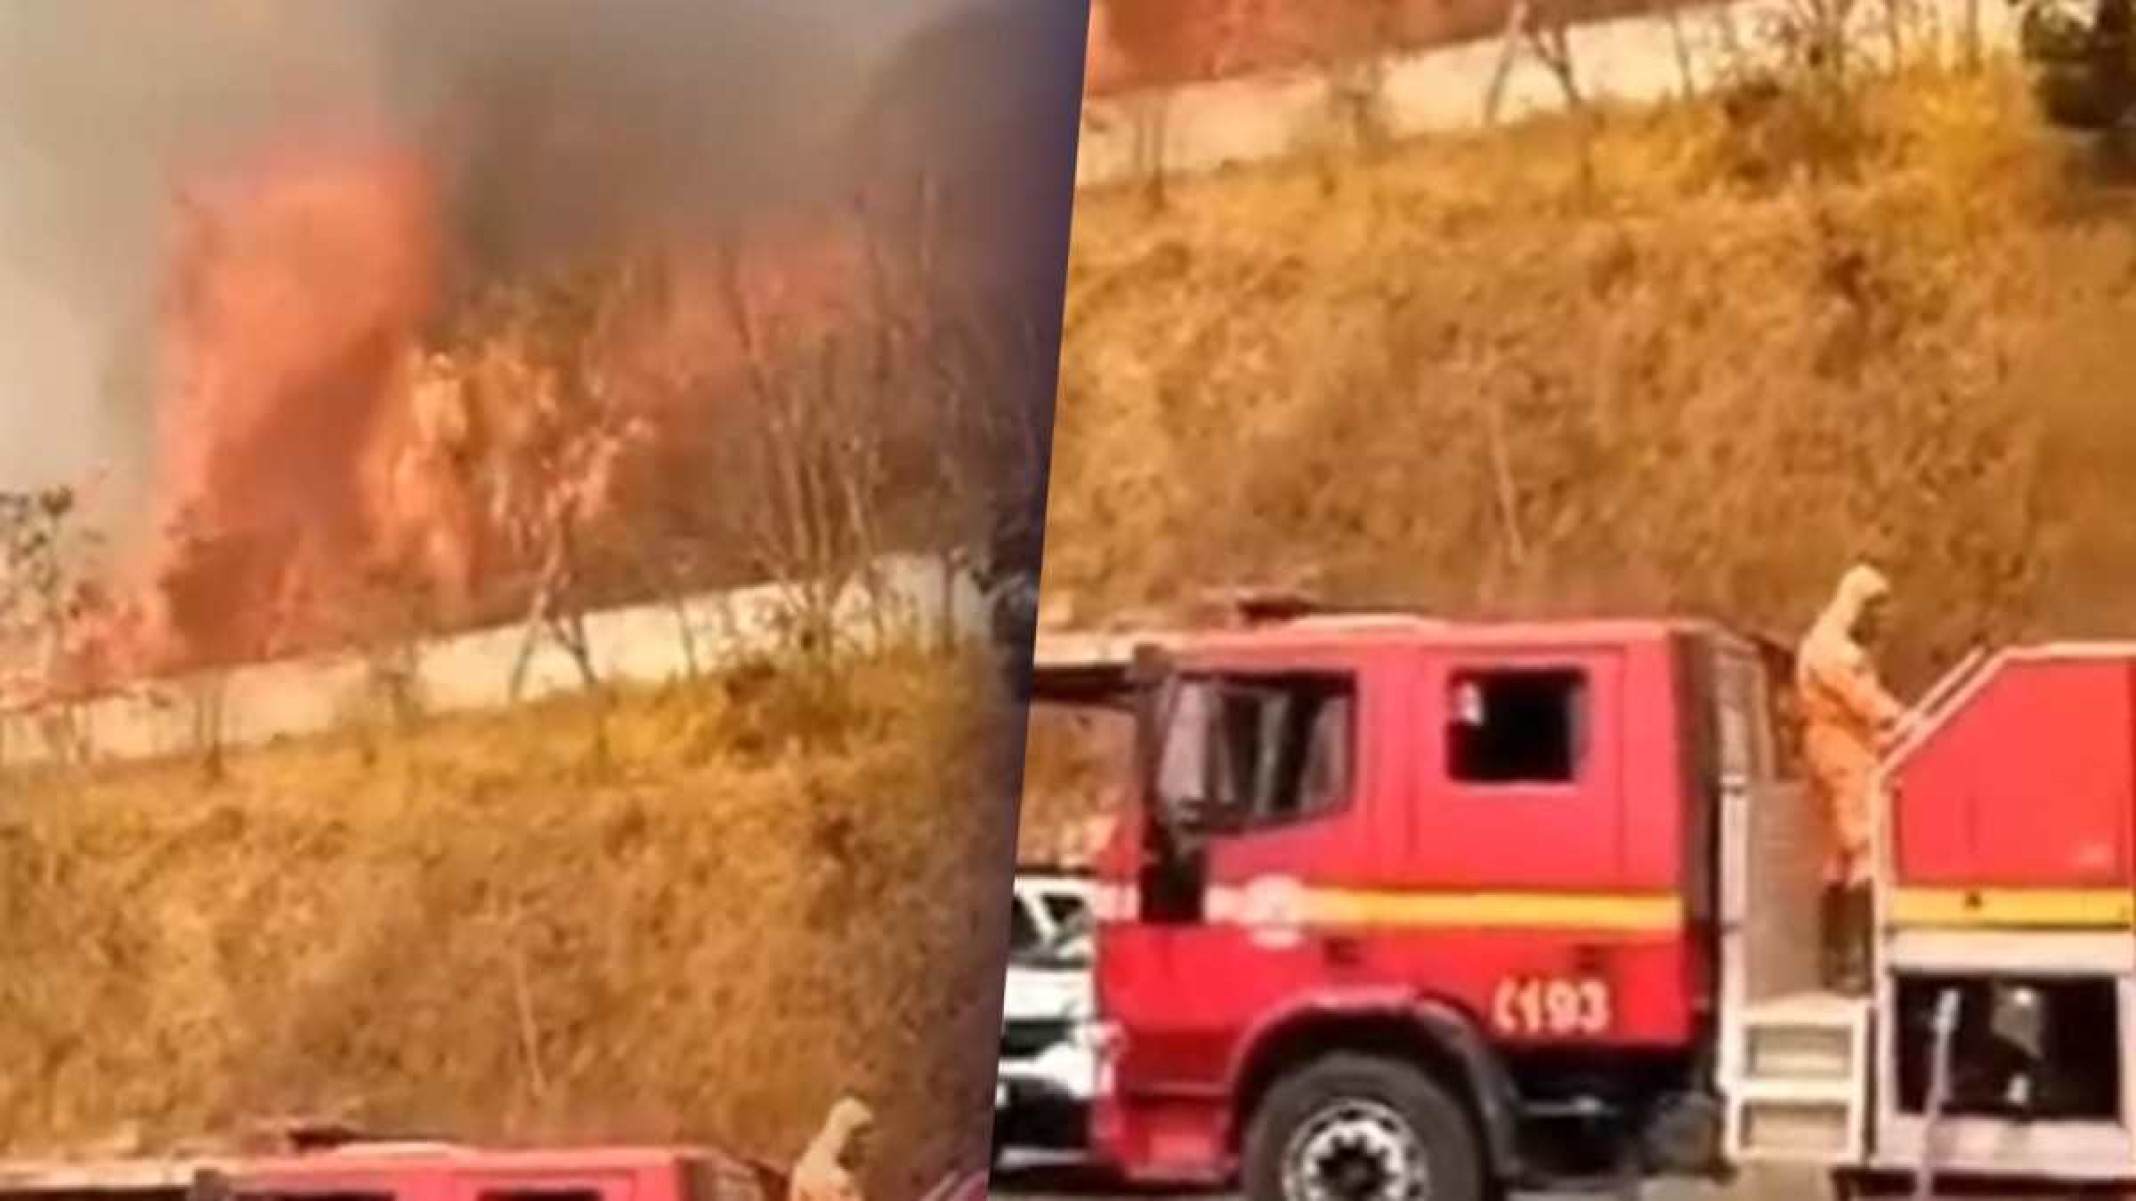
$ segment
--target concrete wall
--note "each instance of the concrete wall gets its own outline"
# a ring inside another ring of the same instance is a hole
[[[377,708],[385,696],[373,659],[350,655],[260,664],[138,687],[132,692],[65,708],[0,714],[0,770],[37,764],[71,753],[101,762],[194,753],[216,738],[226,748],[319,733]],[[779,645],[782,615],[791,611],[792,592],[770,585],[687,599],[679,605],[653,604],[594,613],[585,620],[592,659],[602,680],[653,685]],[[880,634],[902,632],[983,634],[987,609],[971,577],[922,558],[890,558],[877,565],[873,584],[849,587],[837,604],[840,635],[851,644],[864,646]],[[467,712],[512,704],[511,677],[527,637],[523,625],[474,631],[424,644],[407,662],[407,694],[424,713]],[[529,659],[518,700],[533,700],[579,688],[579,671],[565,649],[543,638]]]
[[[1294,68],[1365,45],[1412,52],[1493,36],[1504,28],[1512,0],[1093,0],[1085,86],[1093,96],[1211,81]],[[1568,20],[1583,23],[1660,9],[1664,0],[1545,0]]]
[[[1236,164],[1270,161],[1326,141],[1336,108],[1327,79],[1311,72],[1291,71],[1135,92],[1092,95],[1085,102],[1077,173],[1078,187],[1095,187],[1147,179],[1158,161],[1168,176],[1194,175]],[[1569,35],[1582,92],[1591,100],[1650,104],[1682,93],[1687,79],[1696,88],[1710,87],[1742,47],[1760,43],[1760,30],[1789,9],[1784,0],[1745,0],[1736,4],[1683,9],[1673,16],[1630,16],[1578,26]],[[1485,97],[1502,49],[1496,38],[1387,57],[1376,106],[1382,130],[1395,138],[1478,127],[1483,120]],[[1912,28],[1926,27],[1949,37],[1962,28],[1970,5],[1976,4],[1984,44],[1991,49],[2015,46],[2015,15],[2000,0],[1916,0]],[[1506,79],[1499,116],[1506,120],[1562,110],[1565,101],[1554,75],[1530,56],[1522,55]],[[1882,19],[1885,5],[1864,5],[1871,18]],[[1875,45],[1875,32],[1865,29],[1864,44]]]

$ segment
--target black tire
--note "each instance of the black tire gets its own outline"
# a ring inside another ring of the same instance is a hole
[[[1488,1183],[1475,1127],[1457,1099],[1425,1073],[1398,1061],[1353,1054],[1332,1054],[1276,1082],[1251,1116],[1243,1148],[1245,1193],[1248,1201],[1309,1201],[1309,1194],[1289,1195],[1285,1182],[1293,1159],[1304,1161],[1313,1142],[1326,1149],[1336,1137],[1330,1129],[1349,1109],[1357,1112],[1349,1124],[1365,1123],[1374,1138],[1384,1133],[1406,1138],[1404,1156],[1422,1164],[1422,1173],[1409,1171],[1390,1188],[1357,1187],[1350,1197],[1338,1189],[1331,1201],[1488,1201]]]
[[[1005,1126],[1005,1115],[997,1114],[994,1127],[990,1137],[988,1169],[990,1173],[999,1171],[1009,1145],[1010,1132]]]

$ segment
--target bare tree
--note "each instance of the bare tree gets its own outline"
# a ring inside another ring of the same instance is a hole
[[[222,668],[209,668],[187,684],[186,690],[191,746],[204,783],[213,786],[227,779],[227,674]]]
[[[1856,15],[1855,0],[1792,0],[1777,16],[1769,35],[1789,64],[1815,82],[1835,91],[1845,88],[1851,73],[1853,19]]]
[[[0,493],[0,624],[0,636],[21,664],[17,669],[40,691],[50,680],[62,649],[70,575],[64,561],[64,545],[75,501],[71,489],[58,488],[31,492]]]
[[[885,471],[880,405],[886,373],[882,346],[865,334],[802,331],[767,311],[753,291],[739,251],[729,251],[718,275],[725,309],[745,370],[733,438],[722,447],[720,468],[730,489],[740,484],[749,500],[730,509],[723,524],[744,550],[759,577],[779,582],[787,601],[782,621],[789,648],[819,662],[837,651],[839,607],[853,584],[884,547],[877,504]]]
[[[566,272],[498,300],[482,336],[451,384],[465,391],[460,401],[481,415],[482,430],[468,465],[488,511],[488,527],[501,538],[507,557],[524,572],[523,637],[511,671],[508,694],[519,699],[535,654],[546,641],[567,654],[587,691],[598,691],[602,683],[587,630],[586,613],[593,596],[594,532],[609,512],[615,483],[624,459],[643,437],[643,423],[621,401],[603,370],[598,348],[611,323],[627,310],[637,278],[625,273]]]
[[[1118,3],[1099,0],[1092,5],[1094,30],[1102,36],[1102,44],[1124,64],[1127,86],[1111,101],[1128,123],[1130,179],[1137,181],[1150,207],[1161,210],[1168,202],[1169,147],[1168,142],[1170,107],[1174,86],[1210,64],[1197,62],[1197,30],[1178,4]]]
[[[1137,180],[1151,209],[1162,210],[1168,204],[1170,111],[1172,100],[1171,90],[1164,88],[1149,88],[1123,98],[1129,124],[1131,177]]]
[[[1512,68],[1518,64],[1536,17],[1536,0],[1513,0],[1506,8],[1506,25],[1497,35],[1497,62],[1491,63],[1491,77],[1482,90],[1482,124],[1495,125],[1506,104],[1506,83],[1512,79]]]
[[[354,628],[347,633],[363,659],[366,717],[405,732],[414,726],[423,712],[420,671],[423,642],[440,627],[429,607],[426,583],[398,564],[388,564],[371,571],[361,583],[360,602],[353,607]]]
[[[1353,147],[1366,150],[1381,145],[1389,134],[1383,104],[1388,55],[1401,45],[1402,14],[1400,0],[1346,0],[1317,21],[1306,53],[1325,89],[1328,114],[1340,135]]]
[[[72,488],[59,486],[23,492],[0,492],[0,700],[14,699],[37,706],[48,749],[64,762],[75,762],[87,752],[75,697],[69,687],[70,638],[96,594],[91,587],[86,563],[96,542],[79,521],[78,495]]]
[[[1030,321],[1017,320],[968,283],[966,274],[944,259],[942,232],[953,220],[939,191],[922,181],[914,228],[892,237],[879,211],[867,221],[874,312],[890,339],[887,362],[901,383],[897,391],[921,421],[907,435],[929,467],[923,486],[915,490],[922,545],[941,562],[944,606],[940,635],[945,645],[961,639],[955,607],[961,582],[967,575],[979,588],[998,635],[1020,646],[1015,613],[1033,606],[1043,518],[1043,493],[1048,461],[1053,360]]]
[[[1679,83],[1679,99],[1687,103],[1696,99],[1698,92],[1696,76],[1693,67],[1691,50],[1682,21],[1682,0],[1665,0],[1661,8],[1668,26]]]

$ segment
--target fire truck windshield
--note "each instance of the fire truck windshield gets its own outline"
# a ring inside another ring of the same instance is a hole
[[[1354,678],[1341,672],[1285,672],[1268,674],[1186,677],[1172,690],[1161,724],[1156,796],[1165,818],[1177,827],[1209,834],[1310,818],[1334,809],[1346,796],[1353,738]]]

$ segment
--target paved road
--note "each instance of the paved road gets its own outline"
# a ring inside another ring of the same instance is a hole
[[[1124,1188],[1068,1160],[1011,1156],[995,1176],[989,1196],[1007,1201],[1240,1201],[1236,1194],[1216,1192],[1160,1192]],[[1733,1186],[1677,1180],[1655,1181],[1642,1186],[1637,1201],[1823,1201],[1831,1195],[1801,1175],[1778,1175],[1763,1179],[1747,1176]],[[2067,1201],[2116,1195],[2105,1192],[2046,1186],[2003,1193],[1976,1185],[1956,1193],[1970,1201]],[[1606,1193],[1517,1193],[1510,1201],[1619,1201]],[[1871,1192],[1857,1195],[1907,1201],[1911,1196],[1911,1184],[1888,1179]]]
[[[1167,1201],[1231,1201],[1226,1194],[1183,1191],[1157,1192],[1127,1188],[1080,1164],[1074,1157],[1025,1156],[1010,1152],[996,1170],[989,1192],[990,1197],[1018,1201],[1143,1201],[1159,1197]]]
[[[1007,1201],[1237,1201],[1235,1194],[1182,1191],[1166,1192],[1126,1189],[1085,1168],[1072,1159],[1011,1155],[995,1175],[989,1196]],[[1715,1201],[1717,1189],[1680,1182],[1660,1182],[1644,1187],[1640,1201]],[[1514,1201],[1598,1201],[1595,1194],[1570,1195],[1534,1193],[1517,1195]]]

